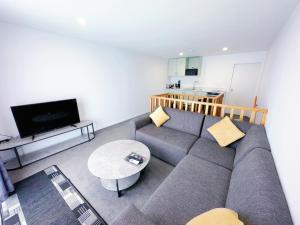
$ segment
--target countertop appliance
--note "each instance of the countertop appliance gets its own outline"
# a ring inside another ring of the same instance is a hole
[[[198,69],[194,68],[190,69],[185,69],[185,76],[197,76],[198,74]]]

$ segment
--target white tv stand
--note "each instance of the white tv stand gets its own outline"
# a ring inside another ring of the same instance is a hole
[[[16,157],[6,162],[5,165],[8,170],[13,170],[18,169],[37,161],[58,153],[71,148],[90,141],[95,138],[95,133],[93,123],[92,121],[82,121],[76,124],[57,129],[49,132],[37,135],[33,137],[21,138],[12,138],[9,142],[5,142],[0,144],[0,151],[13,151]],[[56,144],[50,146],[31,153],[20,155],[19,152],[19,148],[23,147],[23,146],[32,144],[43,140],[48,139],[64,134],[81,129],[81,136]],[[86,132],[83,130],[86,129]],[[90,132],[90,128],[92,129]]]

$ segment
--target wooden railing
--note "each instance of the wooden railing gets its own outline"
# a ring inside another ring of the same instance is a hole
[[[187,100],[192,101],[200,102],[213,103],[222,104],[223,102],[224,97],[224,93],[220,93],[219,95],[213,96],[204,96],[188,94],[174,93],[163,93],[165,94],[154,95],[156,96],[182,100],[185,101]],[[203,105],[201,109],[204,113],[207,107],[207,109],[209,114],[213,114],[213,108],[209,105]],[[216,114],[219,115],[220,115],[220,109],[217,109]],[[198,105],[195,105],[195,111],[198,111]],[[187,106],[188,108],[190,107],[188,106]]]
[[[171,108],[194,112],[201,113],[208,115],[223,117],[227,115],[232,119],[236,119],[240,121],[245,121],[247,117],[249,123],[256,123],[261,125],[265,125],[268,111],[267,109],[256,108],[239,106],[229,105],[220,104],[215,102],[206,102],[194,100],[190,100],[174,98],[167,96],[170,94],[162,94],[158,95],[150,96],[150,112],[152,112],[159,106]]]
[[[155,96],[164,97],[177,99],[186,100],[198,101],[202,102],[215,103],[222,104],[223,102],[224,97],[224,93],[220,93],[219,95],[213,96],[202,96],[189,94],[173,93],[163,93],[165,94],[160,94]]]

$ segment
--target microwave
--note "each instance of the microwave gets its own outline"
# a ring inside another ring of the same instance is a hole
[[[188,76],[197,76],[198,74],[198,69],[186,69],[185,71],[185,75]]]

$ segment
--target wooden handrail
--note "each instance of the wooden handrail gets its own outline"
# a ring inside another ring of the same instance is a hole
[[[224,93],[222,92],[215,96],[204,96],[193,94],[174,93],[162,93],[164,94],[155,95],[155,96],[171,98],[175,99],[188,100],[196,101],[200,102],[215,103],[222,104],[223,102],[224,97]],[[209,114],[212,114],[214,109],[212,108],[214,107],[209,107],[209,109],[207,109]],[[218,114],[220,113],[219,109],[217,109],[216,113]],[[206,110],[206,108],[203,109]]]
[[[213,96],[202,96],[190,94],[174,93],[162,93],[164,94],[159,94],[154,96],[165,97],[177,99],[187,100],[202,101],[218,103],[222,104],[224,96],[224,93],[220,93],[219,95]]]
[[[154,111],[159,106],[178,109],[188,111],[194,112],[201,113],[208,115],[223,117],[226,115],[225,113],[227,109],[229,112],[229,117],[233,120],[235,115],[238,115],[238,121],[244,121],[245,113],[249,112],[250,114],[249,123],[254,123],[256,122],[261,125],[265,125],[268,111],[267,109],[258,108],[254,107],[248,107],[232,105],[228,105],[222,104],[215,102],[207,102],[205,101],[180,99],[169,97],[169,94],[163,94],[159,95],[155,95],[150,97],[150,112]],[[257,117],[259,121],[256,121]],[[258,114],[260,117],[258,118]]]
[[[257,98],[259,97],[255,96],[253,102],[253,107],[257,107],[258,106],[257,103]]]

